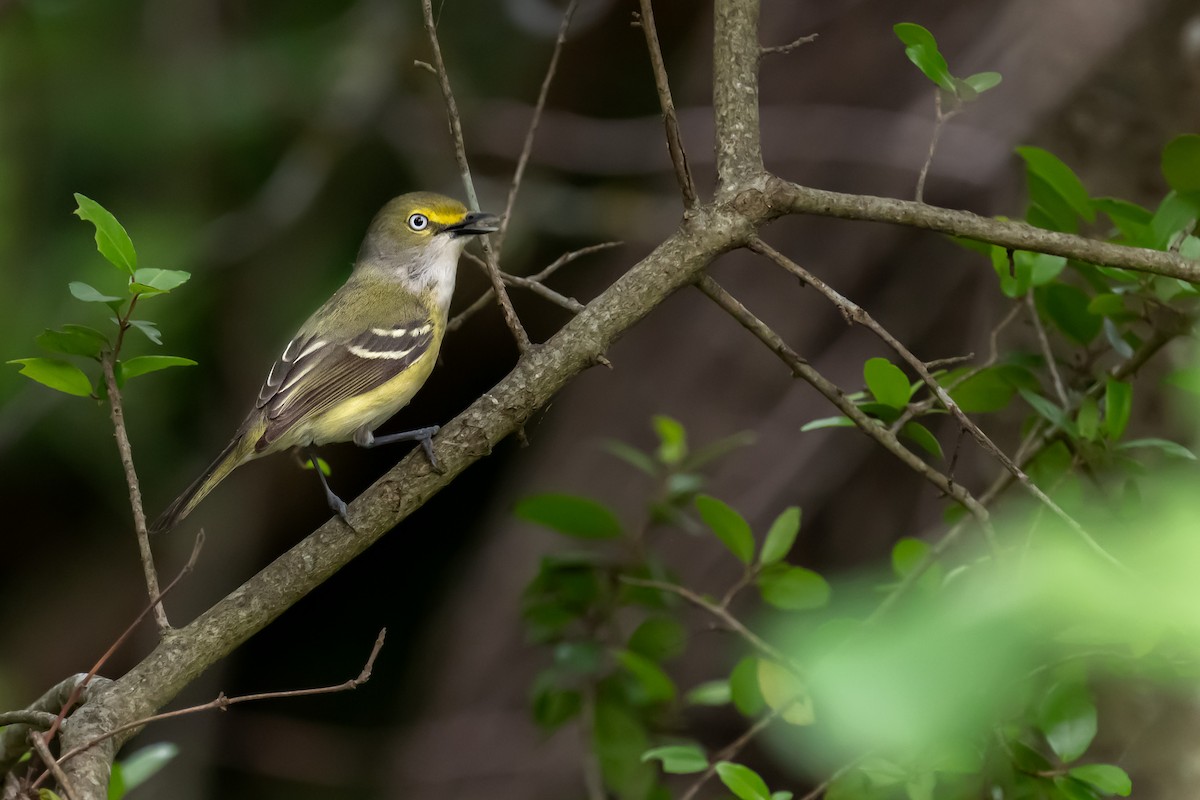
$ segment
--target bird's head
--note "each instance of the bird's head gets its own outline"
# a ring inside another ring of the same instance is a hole
[[[500,219],[494,215],[482,212],[470,212],[461,202],[435,193],[417,192],[402,195],[391,200],[381,209],[370,224],[358,255],[356,270],[382,270],[390,278],[411,281],[417,291],[433,290],[445,296],[447,305],[452,292],[457,262],[465,246],[473,237],[498,230]]]

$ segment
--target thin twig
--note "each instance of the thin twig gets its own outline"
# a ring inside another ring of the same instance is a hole
[[[24,709],[6,712],[0,712],[0,727],[15,724],[19,724],[42,730],[48,729],[56,721],[56,714],[49,712]]]
[[[685,213],[697,205],[698,197],[683,145],[677,116],[672,97],[667,73],[657,33],[651,0],[640,0],[640,24],[646,41],[663,118],[669,152],[683,198]]]
[[[583,305],[573,298],[567,297],[544,285],[541,281],[501,271],[501,276],[506,285],[517,286],[528,290],[561,307],[574,313],[578,313],[583,310]],[[487,267],[483,259],[470,253],[465,253],[466,258],[481,268],[486,271]]]
[[[36,720],[37,724],[29,724],[16,720],[0,723],[4,726],[0,733],[0,774],[8,773],[20,757],[28,751],[26,737],[31,727],[41,730],[46,730],[58,723],[59,719],[57,712],[76,695],[79,685],[87,676],[82,672],[62,680],[45,692],[36,700],[22,711],[5,713],[18,714],[32,714],[31,721]]]
[[[800,37],[784,45],[770,46],[765,46],[760,48],[759,57],[761,58],[772,55],[786,54],[806,44],[813,42],[818,38],[818,34],[815,33]]]
[[[782,652],[750,630],[726,609],[684,586],[662,581],[638,578],[621,574],[619,580],[625,584],[667,592],[676,595],[717,618],[729,629],[739,635],[754,648],[765,656],[791,671],[799,673],[800,669]]]
[[[693,800],[707,781],[715,775],[719,763],[730,760],[739,754],[749,742],[776,720],[788,706],[780,706],[759,719],[736,739],[724,748],[712,758],[709,766],[688,788],[681,796],[679,800]]]
[[[133,517],[135,532],[149,597],[156,598],[161,596],[151,548],[139,483],[133,460],[131,446],[125,425],[122,401],[115,375],[114,364],[116,352],[106,355],[101,359],[114,431],[121,462],[124,470]],[[153,609],[160,636],[172,629],[161,602],[156,602]],[[122,331],[127,324],[127,320],[122,320],[121,325]]]
[[[1065,385],[1059,372],[1051,346],[1034,301],[1034,293],[1030,291],[1025,294],[1025,305],[1036,333],[1038,341],[1047,365],[1058,398],[1064,411],[1068,409],[1070,404]]]
[[[791,369],[794,375],[806,381],[831,402],[863,432],[944,493],[968,510],[978,522],[987,542],[996,550],[995,534],[985,507],[962,485],[954,482],[910,451],[889,431],[848,399],[843,391],[813,368],[789,347],[776,332],[759,319],[708,275],[702,275],[696,282],[697,287],[731,316],[757,337]]]
[[[578,5],[578,0],[570,0],[563,15],[547,70],[542,82],[532,116],[514,172],[499,229],[493,236],[493,246],[499,259],[516,199],[531,153],[536,131],[547,100],[548,92],[556,71],[559,58],[565,42],[572,18]]]
[[[751,249],[764,255],[778,265],[813,286],[830,300],[837,308],[874,333],[916,371],[941,403],[973,437],[981,447],[1003,465],[1029,493],[1053,512],[1099,557],[1126,573],[1128,569],[1102,546],[1085,528],[1038,487],[1019,466],[990,439],[962,410],[926,368],[924,363],[858,305],[841,295],[815,276],[756,238],[750,245]]]
[[[623,244],[618,241],[597,244],[566,253],[561,256],[541,271],[524,279],[536,283],[542,283],[555,272],[562,267],[583,256]],[[488,289],[465,309],[450,320],[447,325],[447,331],[457,330],[472,316],[491,302],[495,295],[493,289]]]
[[[938,87],[935,91],[935,100],[936,118],[926,159],[920,171],[916,187],[915,198],[916,202],[923,203],[923,191],[929,169],[945,123],[955,116],[961,109],[956,107],[944,112],[942,105],[943,91]]]
[[[38,755],[57,782],[59,790],[66,796],[67,800],[74,800],[77,796],[72,785],[59,764],[54,758],[46,743],[38,733],[30,731],[29,740]]]
[[[859,757],[841,767],[820,784],[798,800],[818,800],[828,789],[833,783],[859,764],[863,757]]]
[[[233,705],[271,699],[280,699],[337,693],[352,690],[367,682],[371,676],[374,663],[384,643],[386,632],[386,628],[380,630],[368,657],[358,676],[337,685],[316,688],[267,692],[227,698],[223,693],[208,703],[146,717],[117,727],[64,753],[58,760],[58,766],[106,740],[126,731],[142,727],[150,723],[209,710],[226,710]]]
[[[422,0],[424,24],[432,49],[433,62],[446,109],[450,132],[454,145],[456,158],[470,206],[474,210],[479,211],[479,204],[467,159],[460,117],[450,83],[437,35],[431,0]],[[496,257],[487,236],[481,236],[480,241],[488,267],[488,274],[505,320],[515,340],[520,353],[524,354],[530,347],[530,341],[515,311],[504,287]]]
[[[593,681],[588,681],[582,691],[581,723],[579,727],[584,755],[582,764],[585,789],[588,800],[607,800],[608,796],[604,786],[602,771],[593,741],[595,726],[596,687]]]

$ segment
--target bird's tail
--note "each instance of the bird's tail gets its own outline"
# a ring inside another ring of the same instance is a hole
[[[222,451],[207,469],[178,497],[168,507],[150,526],[150,533],[162,533],[170,530],[184,518],[231,472],[237,467],[254,456],[253,445],[246,435],[242,434],[235,437]]]

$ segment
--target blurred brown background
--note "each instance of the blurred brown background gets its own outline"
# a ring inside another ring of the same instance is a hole
[[[392,195],[418,188],[462,194],[435,82],[411,62],[430,58],[417,0],[307,3],[192,0],[9,0],[0,4],[0,335],[4,359],[35,355],[35,334],[69,321],[100,326],[104,317],[66,294],[68,279],[115,288],[118,276],[95,255],[90,228],[70,215],[74,190],[104,203],[129,229],[144,265],[190,270],[192,283],[145,308],[164,330],[164,350],[201,363],[135,381],[126,399],[134,450],[151,514],[164,506],[225,443],[286,336],[345,276],[368,219]],[[136,797],[580,798],[578,742],[571,727],[546,740],[528,719],[528,683],[547,655],[523,642],[518,595],[554,539],[511,518],[514,500],[538,490],[584,491],[637,515],[646,487],[595,443],[610,436],[649,447],[652,413],[680,418],[696,442],[750,429],[759,442],[722,461],[711,488],[760,526],[789,503],[806,510],[799,558],[831,571],[880,557],[896,537],[917,534],[939,518],[935,496],[862,437],[842,429],[800,435],[800,425],[830,410],[698,293],[681,292],[609,353],[615,369],[589,371],[528,428],[530,447],[509,443],[188,691],[179,705],[227,694],[337,683],[357,672],[379,626],[390,632],[372,682],[354,694],[254,705],[153,727],[139,741],[177,741],[181,756]],[[910,20],[932,29],[956,74],[998,69],[1005,82],[949,125],[931,170],[926,200],[985,213],[1021,213],[1020,172],[1011,149],[1024,142],[1048,147],[1075,168],[1092,191],[1143,201],[1163,193],[1156,155],[1169,138],[1200,123],[1200,11],[1189,0],[918,0],[762,0],[764,45],[818,32],[818,42],[763,62],[763,138],[768,165],[788,179],[843,191],[910,197],[932,128],[932,86],[907,62],[890,26]],[[0,373],[0,469],[5,553],[0,566],[0,708],[21,706],[66,674],[86,669],[145,602],[124,488],[105,409],[34,386],[10,368]],[[504,249],[507,270],[533,273],[568,249],[619,238],[624,246],[572,264],[551,285],[585,302],[670,232],[680,215],[641,31],[631,27],[632,0],[581,0]],[[783,219],[765,237],[858,301],[926,360],[983,351],[1001,305],[989,265],[934,235],[830,220]],[[445,0],[434,4],[484,209],[500,210],[562,12],[559,0]],[[173,537],[157,542],[163,573],[174,574],[200,525],[209,535],[198,569],[167,603],[174,620],[186,621],[326,518],[315,480],[281,457],[242,468]],[[715,275],[831,378],[852,389],[878,344],[766,263],[736,253],[717,264]],[[711,8],[695,0],[660,0],[655,8],[690,159],[702,188],[712,186]],[[441,366],[395,428],[444,422],[510,369],[516,349],[492,307],[446,341]],[[350,497],[396,461],[397,451],[327,448],[340,491]],[[680,543],[672,563],[699,588],[722,586],[728,566],[716,551]],[[707,679],[735,656],[727,639],[698,636],[681,683]],[[517,308],[536,340],[548,337],[566,312],[515,289]],[[720,745],[740,730],[734,717],[700,718],[704,739]],[[116,675],[150,646],[149,634],[129,644],[105,670]],[[470,303],[487,283],[464,263],[457,303]],[[979,483],[993,473],[967,456],[958,478]],[[1003,440],[1003,420],[987,422]]]

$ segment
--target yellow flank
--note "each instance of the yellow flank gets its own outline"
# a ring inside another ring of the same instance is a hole
[[[356,431],[364,426],[373,429],[388,419],[408,403],[426,381],[435,364],[441,337],[439,330],[429,349],[415,362],[392,379],[371,391],[348,399],[336,405],[316,419],[303,422],[296,427],[308,430],[298,431],[305,439],[310,434],[314,436],[313,443],[318,445],[330,442],[350,441]],[[284,438],[290,441],[295,438],[291,433]]]

